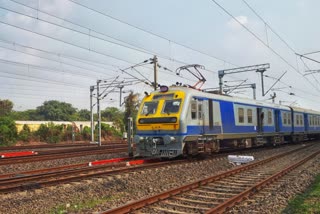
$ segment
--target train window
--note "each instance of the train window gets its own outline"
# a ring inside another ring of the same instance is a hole
[[[289,126],[291,123],[291,113],[288,113],[287,117],[288,123]]]
[[[253,123],[252,113],[252,109],[247,109],[247,115],[248,123],[252,123],[251,124]]]
[[[192,119],[196,119],[197,117],[197,105],[196,101],[192,101],[191,104],[191,117]]]
[[[239,123],[244,123],[244,109],[242,108],[238,108],[238,115]]]
[[[145,102],[141,112],[142,115],[148,116],[150,114],[155,114],[158,106],[158,102],[157,101],[154,101],[150,102]]]
[[[162,113],[165,113],[169,115],[171,113],[177,113],[179,111],[180,107],[181,100],[166,100],[164,106]]]
[[[311,119],[312,123],[311,121],[312,124],[310,124],[314,126],[315,124],[314,125],[315,120],[314,122],[314,116],[312,116],[312,121]]]
[[[268,124],[272,124],[272,114],[271,110],[268,110]]]
[[[296,115],[296,119],[295,123],[296,125],[300,125],[300,117],[299,116],[301,115]]]
[[[287,123],[287,113],[284,113],[283,116],[283,124],[286,125]]]
[[[153,96],[153,100],[166,99],[173,99],[174,94],[158,94]]]
[[[203,115],[202,108],[202,102],[201,102],[199,103],[198,104],[198,118],[201,119],[202,119],[202,113]]]
[[[299,115],[300,125],[303,125],[303,118],[302,120],[303,116],[301,115]]]
[[[312,116],[311,125],[314,126],[314,116]]]
[[[308,116],[309,124],[310,127],[311,125],[311,116]]]

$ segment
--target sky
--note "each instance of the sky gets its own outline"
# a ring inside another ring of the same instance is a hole
[[[98,80],[104,80],[106,84],[120,85],[126,82],[123,92],[122,99],[131,91],[143,97],[144,91],[151,92],[154,88],[142,82],[153,82],[153,66],[150,61],[156,54],[160,67],[158,73],[158,83],[162,85],[170,85],[180,82],[184,84],[194,85],[198,80],[184,69],[176,76],[176,68],[190,64],[198,64],[204,67],[200,72],[207,80],[201,89],[218,87],[218,70],[269,63],[271,67],[264,72],[264,82],[266,95],[262,96],[260,73],[253,71],[235,74],[225,75],[223,79],[226,86],[235,86],[241,84],[257,84],[257,100],[271,102],[271,94],[276,93],[275,103],[279,103],[312,109],[320,111],[319,99],[320,85],[319,72],[310,74],[309,70],[319,70],[320,53],[309,54],[302,58],[299,54],[320,51],[320,44],[318,40],[320,33],[317,23],[320,18],[318,11],[320,1],[308,0],[261,1],[255,0],[168,0],[156,1],[138,0],[134,1],[124,0],[0,0],[0,99],[11,99],[14,103],[14,109],[18,111],[35,108],[48,100],[57,100],[70,103],[78,109],[90,109],[90,86],[96,85]],[[106,91],[112,90],[102,101],[102,109],[113,106],[120,108],[120,93],[118,87],[109,87]],[[233,90],[229,95],[252,98],[252,88],[237,90]],[[281,75],[284,76],[268,91]]]

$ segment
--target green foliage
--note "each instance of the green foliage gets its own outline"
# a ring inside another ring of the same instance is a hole
[[[107,107],[105,110],[101,111],[101,116],[103,121],[112,121],[116,127],[122,131],[123,131],[124,125],[123,120],[124,116],[124,112],[121,112],[118,108],[114,107]]]
[[[90,140],[91,138],[91,128],[87,126],[85,126],[82,131],[82,136],[84,140]]]
[[[128,123],[128,117],[132,117],[133,119],[133,121],[135,121],[137,116],[139,104],[139,100],[138,98],[139,94],[133,94],[132,90],[131,92],[125,101],[125,108],[124,119],[124,123],[127,131],[128,129],[127,125]],[[135,125],[134,127],[134,133],[135,131]]]
[[[320,173],[316,178],[312,185],[308,188],[306,192],[297,196],[297,197],[290,201],[288,206],[287,207],[282,213],[320,213],[320,199],[319,201],[320,195]]]
[[[13,102],[9,100],[0,100],[0,117],[7,116],[10,114],[13,108]]]
[[[113,127],[108,124],[102,123],[101,124],[101,137],[105,139],[106,139],[107,136],[116,136],[120,137],[122,136],[120,132]],[[98,130],[98,123],[95,128],[95,134],[97,134]]]
[[[20,140],[24,142],[29,142],[31,140],[32,134],[28,125],[24,124],[23,127],[23,128],[20,132],[18,138]]]
[[[61,141],[63,132],[63,126],[61,125],[54,125],[53,123],[49,123],[48,125],[41,124],[39,128],[36,133],[40,138],[40,140],[49,143],[57,143]]]
[[[48,101],[44,102],[42,106],[37,107],[37,110],[38,114],[43,116],[45,120],[58,121],[70,121],[71,119],[71,114],[72,116],[75,112],[76,114],[76,108],[74,108],[71,104],[63,102],[61,102],[54,100],[50,100],[52,101]]]
[[[17,138],[17,128],[16,128],[14,120],[8,117],[0,117],[0,145],[9,145],[15,143],[15,142]]]
[[[15,111],[11,112],[10,117],[14,119],[15,120],[22,120],[29,121],[27,120],[36,121],[40,121],[45,120],[44,116],[40,115],[39,114],[36,109],[29,109],[31,110],[21,111]]]
[[[82,109],[78,111],[78,119],[76,120],[81,121],[86,121],[90,120],[91,116],[91,114],[89,110],[86,109]]]

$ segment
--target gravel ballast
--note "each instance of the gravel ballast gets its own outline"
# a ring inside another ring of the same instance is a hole
[[[53,213],[58,211],[72,213],[91,213],[106,210],[123,204],[132,201],[156,194],[206,177],[218,174],[234,167],[228,162],[226,157],[218,159],[201,161],[170,166],[124,174],[86,180],[63,185],[18,193],[13,193],[0,196],[0,213]],[[295,185],[300,187],[299,191],[305,188],[312,180],[313,175],[320,170],[319,157],[307,163],[312,165],[307,167],[301,171],[299,179],[293,176],[294,182],[288,181],[288,184],[295,183]],[[254,155],[257,160],[269,157],[288,150],[302,146],[297,144],[296,146],[276,148],[271,151],[270,150],[253,154],[248,151],[247,155]],[[284,204],[288,203],[279,196],[279,203]],[[281,193],[291,194],[291,192],[295,194],[294,191],[285,191],[281,189]],[[278,208],[273,210],[279,211],[283,206],[279,206]],[[243,211],[244,207],[239,207],[238,211]],[[265,212],[271,208],[266,205]],[[251,206],[247,211],[254,209]],[[282,187],[286,190],[286,184]],[[304,185],[300,184],[300,180]]]

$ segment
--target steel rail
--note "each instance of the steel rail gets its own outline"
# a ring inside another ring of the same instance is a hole
[[[10,146],[0,147],[0,151],[12,150],[16,150],[33,149],[47,148],[49,149],[53,148],[76,147],[97,147],[97,145],[96,144],[82,143],[71,143],[69,144],[55,144],[37,145],[33,145],[15,146]],[[121,140],[116,140],[118,141],[114,141],[111,143],[104,143],[101,145],[112,145],[123,144],[127,144],[126,142]]]
[[[3,186],[6,184],[5,182],[1,183],[0,192],[3,193],[7,193],[16,191],[20,190],[24,190],[38,188],[45,186],[50,186],[62,183],[73,181],[78,181],[87,178],[93,177],[110,175],[131,172],[137,170],[147,169],[165,166],[179,164],[187,160],[178,160],[176,161],[171,161],[159,162],[141,165],[126,167],[126,163],[122,163],[103,166],[88,167],[84,169],[80,169],[61,171],[56,174],[52,172],[46,174],[40,175],[35,175],[34,178],[30,175],[28,178],[29,183],[24,184],[20,185],[19,181],[18,181],[18,185],[8,186]],[[94,172],[94,171],[112,168],[113,167],[123,167],[125,168],[112,169],[112,171],[102,171]],[[11,185],[14,184],[14,180],[8,180],[7,184]],[[42,178],[50,178],[51,180],[36,180]],[[89,174],[82,174],[85,173],[89,173],[93,171],[93,173]]]
[[[98,150],[81,151],[73,152],[48,154],[20,157],[4,159],[0,159],[0,166],[2,165],[17,164],[31,162],[42,161],[58,159],[65,158],[77,157],[82,156],[89,155],[106,154],[122,152],[127,152],[127,146],[123,146],[123,148],[119,148],[113,149],[110,148]]]
[[[206,212],[206,214],[209,214],[222,213],[227,210],[231,207],[244,200],[248,197],[254,194],[259,191],[264,187],[274,182],[287,174],[296,168],[300,166],[311,159],[320,154],[320,151],[317,151],[297,163],[293,164],[289,166],[277,173],[267,178],[253,186],[233,197],[227,200],[221,204],[216,207],[213,208]]]
[[[311,145],[299,148],[279,154],[263,160],[253,163],[242,166],[232,170],[227,171],[223,173],[188,184],[156,195],[138,200],[124,205],[119,207],[108,210],[100,213],[107,214],[119,214],[131,212],[138,209],[154,203],[171,197],[194,189],[207,184],[239,173],[263,164],[270,162],[274,160],[285,156],[301,150],[311,146]]]

